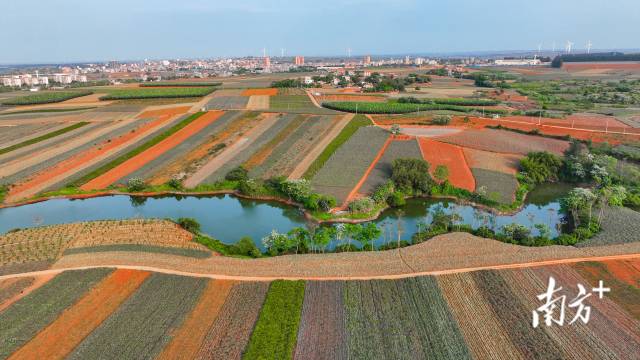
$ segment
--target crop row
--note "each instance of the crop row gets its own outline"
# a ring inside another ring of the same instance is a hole
[[[361,179],[376,157],[389,137],[389,134],[383,129],[376,127],[362,127],[337,150],[335,152],[313,178],[311,182],[314,189],[320,193],[334,196],[339,203],[344,202],[351,191]]]
[[[329,109],[340,111],[353,113],[374,114],[399,114],[433,110],[444,110],[461,112],[465,113],[476,112],[483,112],[487,114],[506,114],[508,111],[496,109],[482,109],[471,107],[443,104],[423,104],[407,103],[389,102],[385,103],[373,102],[323,102],[322,106]]]
[[[409,97],[411,98],[399,98],[397,102],[402,103],[427,104],[453,105],[460,106],[494,106],[499,104],[500,102],[496,100],[490,99],[480,99],[458,98],[447,98],[425,99],[420,99]]]
[[[74,182],[75,185],[84,184],[98,177],[130,159],[164,140],[174,134],[188,125],[204,114],[203,112],[198,112],[182,120],[178,123],[130,151],[121,155],[109,162],[90,172]]]
[[[366,117],[362,115],[358,116],[355,116],[327,146],[319,156],[314,161],[309,167],[302,177],[309,180],[313,178],[316,174],[336,151],[340,147],[353,136],[360,127],[372,125],[371,121]]]
[[[0,312],[0,358],[51,358],[92,359],[96,358],[297,359],[458,359],[481,358],[509,359],[566,358],[634,358],[640,349],[637,303],[640,262],[631,260],[506,270],[497,270],[390,280],[348,281],[305,281],[239,282],[169,275],[133,270],[94,269],[62,272]],[[532,311],[542,304],[536,296],[545,291],[550,275],[562,289],[556,295],[573,299],[579,283],[590,289],[603,280],[612,291],[602,299],[592,296],[583,301],[591,310],[590,323],[570,323],[578,308],[566,307],[565,326],[540,326],[534,329],[531,324]],[[0,285],[2,291],[9,289],[5,280]]]
[[[46,92],[34,94],[29,95],[20,97],[16,97],[6,100],[1,103],[4,105],[34,105],[41,104],[56,103],[79,97],[86,96],[94,93],[90,91],[53,91],[51,92]]]
[[[511,204],[515,199],[515,195],[519,185],[514,175],[495,171],[478,168],[472,168],[471,171],[475,180],[475,191],[480,193],[490,199],[503,204]]]
[[[35,144],[48,139],[61,135],[89,124],[88,122],[79,122],[70,126],[57,130],[51,132],[38,137],[21,142],[5,148],[0,149],[0,155],[7,153],[20,148]]]
[[[186,316],[193,308],[201,293],[206,285],[206,279],[182,277],[174,275],[152,274],[133,295],[129,298],[109,317],[95,330],[81,342],[67,358],[72,359],[141,358],[152,358],[158,354],[170,340],[172,332],[180,326]]]
[[[182,88],[178,87],[176,88],[144,88],[120,90],[112,90],[106,95],[101,97],[100,100],[118,100],[141,99],[164,98],[175,98],[198,97],[206,96],[216,90],[214,87],[184,87]]]
[[[301,281],[273,281],[271,285],[248,345],[242,359],[292,359],[294,351],[303,302],[305,284]]]
[[[322,116],[307,119],[305,123],[284,142],[277,147],[256,172],[259,172],[261,177],[266,179],[276,176],[289,176],[306,155],[315,144],[325,137],[327,132],[336,124],[335,118],[331,116]]]
[[[84,294],[113,270],[108,269],[93,269],[84,271],[67,271],[62,273],[0,313],[0,358],[4,359],[32,338],[40,331],[56,319],[62,312],[73,304]]]
[[[389,145],[380,159],[370,173],[359,191],[365,194],[371,194],[376,188],[384,183],[391,178],[392,172],[392,162],[397,159],[420,159],[422,156],[420,149],[416,140],[409,141],[392,141]]]
[[[210,87],[219,86],[223,84],[219,82],[180,82],[162,81],[159,82],[149,82],[140,84],[140,87]]]

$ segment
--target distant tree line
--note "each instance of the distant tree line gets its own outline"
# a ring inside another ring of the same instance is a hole
[[[552,62],[552,67],[557,68],[561,68],[564,62],[604,62],[627,61],[640,61],[640,53],[629,54],[625,54],[620,52],[610,52],[606,53],[578,54],[568,54],[556,56]]]

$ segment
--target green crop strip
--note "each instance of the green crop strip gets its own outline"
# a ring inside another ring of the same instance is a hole
[[[40,104],[55,103],[64,101],[78,97],[86,96],[94,93],[90,91],[76,91],[74,92],[52,92],[36,94],[18,97],[6,100],[1,103],[4,105],[31,105]]]
[[[371,121],[363,115],[359,115],[354,117],[332,141],[314,161],[306,171],[302,177],[309,180],[313,178],[316,174],[324,165],[335,151],[347,141],[360,127],[372,125]]]
[[[66,133],[79,128],[88,124],[88,122],[80,122],[73,125],[46,134],[14,145],[1,149],[0,150],[0,155],[16,150],[20,148],[24,147],[46,140]]]
[[[201,97],[209,94],[216,90],[214,87],[179,87],[175,88],[142,88],[127,90],[109,90],[107,95],[101,97],[100,100],[117,100],[140,99],[165,98],[176,98]]]
[[[303,281],[274,281],[271,285],[261,312],[244,355],[242,359],[292,359],[297,337],[303,302],[305,285]]]
[[[110,162],[98,168],[70,184],[72,186],[79,186],[97,177],[121,164],[135,156],[141,153],[162,141],[188,125],[199,117],[205,113],[203,112],[198,112],[184,119],[177,124],[134,149],[122,155]]]

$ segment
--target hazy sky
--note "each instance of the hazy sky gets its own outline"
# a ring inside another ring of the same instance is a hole
[[[568,39],[573,41],[576,48],[584,48],[587,40],[591,40],[596,48],[640,48],[640,0],[421,0],[236,0],[232,1],[202,0],[111,0],[101,1],[79,0],[0,0],[0,63],[18,63],[174,58],[260,55],[264,46],[271,55],[279,55],[282,48],[286,48],[286,55],[343,55],[349,46],[355,54],[385,54],[534,49],[542,42],[544,48],[551,48],[553,40],[560,49]]]

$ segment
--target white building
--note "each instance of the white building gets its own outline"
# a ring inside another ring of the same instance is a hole
[[[495,65],[500,66],[535,66],[540,65],[543,63],[538,59],[499,59],[494,61]]]
[[[311,76],[305,76],[303,80],[304,84],[309,85],[313,83],[313,80]]]

